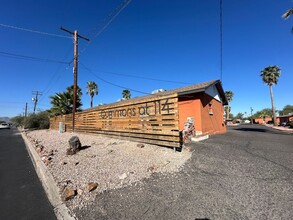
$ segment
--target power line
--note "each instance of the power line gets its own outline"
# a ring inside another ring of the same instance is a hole
[[[80,63],[85,69],[97,78],[106,83],[114,86],[119,88],[126,89],[130,90],[131,91],[143,94],[149,95],[150,93],[145,92],[133,89],[131,89],[128,87],[121,86],[117,84],[115,84],[104,79],[98,76],[91,70],[84,65],[85,64]]]
[[[11,53],[0,51],[0,56],[6,57],[9,58],[20,59],[32,61],[46,62],[57,63],[70,65],[70,63],[68,62],[61,61],[48,59],[35,57],[24,55],[17,54],[13,53]]]
[[[149,80],[154,81],[158,81],[162,82],[178,84],[191,85],[191,83],[176,81],[166,80],[154,78],[145,77],[136,75],[126,74],[114,72],[104,71],[97,70],[98,72],[103,73],[109,74],[122,76],[134,78]],[[84,66],[82,63],[81,64]]]
[[[48,82],[47,86],[45,88],[43,93],[44,93],[40,100],[39,99],[39,103],[43,101],[44,97],[50,92],[52,88],[51,86],[53,83],[57,83],[61,77],[61,74],[65,72],[70,66],[69,64],[65,69],[62,70],[64,71],[61,71],[61,67],[63,66],[59,65],[55,72],[54,71],[53,75]],[[67,52],[65,56],[64,55],[64,60],[66,57],[67,59],[71,50],[71,47]]]
[[[127,7],[132,0],[123,0],[117,7],[102,20],[94,30],[95,32],[100,26],[101,28],[91,39],[87,44],[80,52],[80,54],[82,54],[92,42],[95,39],[107,28],[120,13]]]
[[[222,47],[222,36],[223,38],[222,31],[222,0],[220,0],[220,79],[222,82],[222,77],[223,61],[222,50],[223,52]]]
[[[13,29],[29,32],[33,33],[38,34],[46,35],[54,37],[67,38],[73,39],[72,38],[72,37],[61,35],[50,33],[45,32],[41,31],[34,30],[25,28],[18,27],[10,25],[2,24],[0,22],[0,26]]]

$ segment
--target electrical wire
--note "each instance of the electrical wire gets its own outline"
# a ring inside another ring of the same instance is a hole
[[[220,79],[222,82],[223,68],[223,37],[222,22],[222,0],[220,0]]]
[[[0,56],[6,57],[9,58],[20,59],[32,61],[47,62],[57,63],[70,65],[70,63],[68,62],[54,60],[42,58],[35,57],[23,55],[11,53],[7,53],[7,52],[0,51]]]
[[[146,77],[135,75],[119,73],[114,72],[104,71],[97,70],[98,72],[103,73],[115,75],[128,77],[142,79],[154,81],[158,81],[162,82],[178,84],[191,85],[191,83],[176,81],[167,80],[152,78]]]
[[[95,31],[101,27],[101,28],[91,39],[83,49],[79,52],[79,56],[83,53],[92,42],[95,39],[111,24],[114,20],[129,4],[132,0],[123,0],[121,3],[98,24],[97,28],[94,29]]]
[[[128,87],[121,86],[117,84],[115,84],[104,79],[100,77],[96,74],[90,69],[84,65],[85,64],[80,63],[85,69],[97,78],[106,83],[119,88],[126,89],[127,89],[134,92],[140,93],[146,95],[147,95],[151,94],[146,92],[133,89],[131,89]]]
[[[50,33],[39,31],[29,29],[25,28],[18,27],[10,25],[2,24],[0,22],[0,26],[13,29],[29,32],[37,34],[39,34],[55,37],[66,38],[70,38],[70,39],[73,37],[62,35],[61,35]]]

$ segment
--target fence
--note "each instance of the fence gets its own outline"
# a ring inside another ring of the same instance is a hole
[[[105,135],[118,138],[133,140],[140,142],[148,143],[172,147],[180,147],[181,145],[179,126],[178,101],[177,94],[166,96],[161,96],[155,95],[147,99],[142,99],[136,98],[129,100],[115,103],[108,105],[104,105],[82,111],[75,114],[75,132],[82,132]],[[50,128],[57,130],[59,127],[59,122],[62,122],[64,131],[72,131],[72,114],[67,115],[50,117]]]

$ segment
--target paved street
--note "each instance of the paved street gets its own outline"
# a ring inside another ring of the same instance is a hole
[[[7,220],[38,220],[42,219],[47,220],[56,219],[55,215],[38,178],[24,144],[21,136],[16,129],[12,129],[8,130],[4,129],[0,129],[0,204],[1,210],[0,215],[0,219]]]
[[[104,193],[97,196],[96,203],[85,210],[75,210],[80,219],[194,219],[289,219],[293,219],[293,135],[274,130],[260,125],[244,125],[230,128],[226,134],[213,136],[201,143],[195,143],[189,146],[194,155],[181,172],[171,175],[164,175],[156,174],[139,185],[133,186]]]

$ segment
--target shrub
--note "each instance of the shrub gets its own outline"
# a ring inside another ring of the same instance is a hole
[[[20,115],[18,116],[14,116],[16,117],[11,118],[11,120],[15,125],[15,126],[19,127],[17,126],[23,126],[25,117]]]
[[[290,121],[289,124],[290,128],[293,128],[293,121]]]
[[[23,124],[25,128],[32,129],[48,129],[49,127],[49,113],[45,111],[44,112],[40,112],[36,114],[32,114],[25,118]]]

